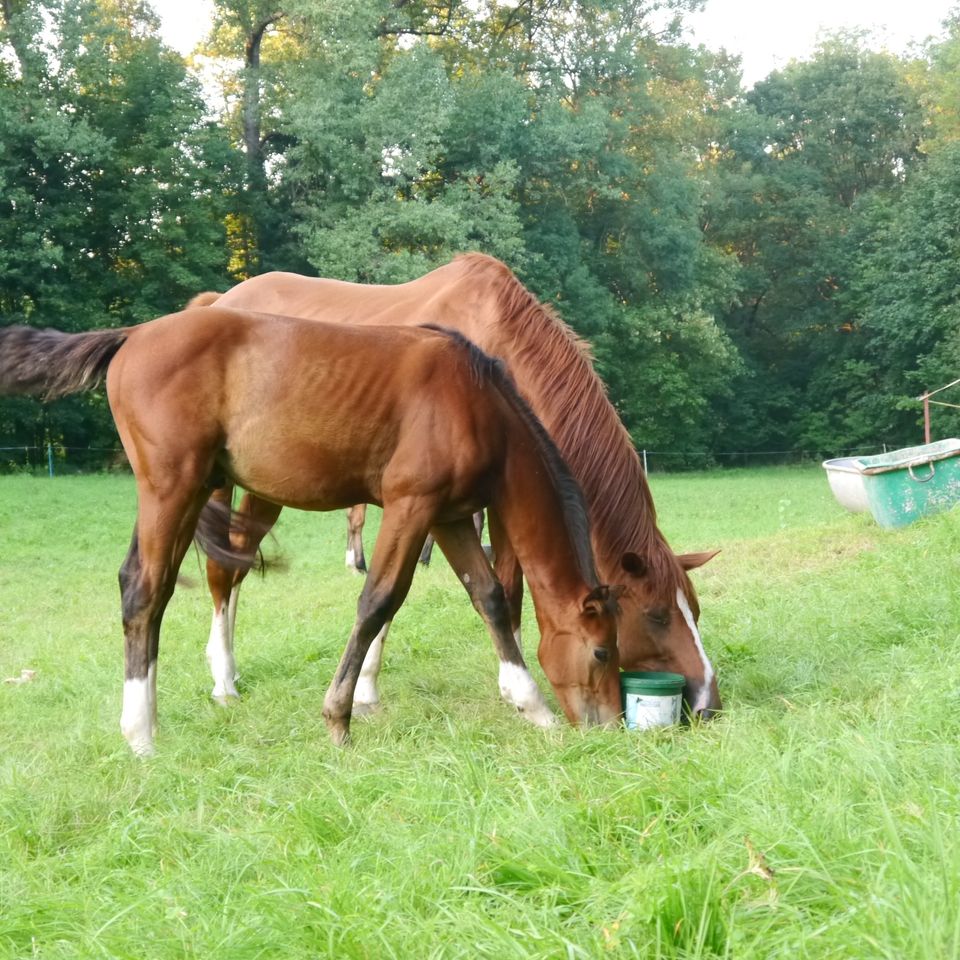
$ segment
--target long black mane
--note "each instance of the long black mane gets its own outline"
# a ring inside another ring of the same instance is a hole
[[[478,383],[491,382],[510,405],[532,435],[554,486],[561,500],[564,515],[580,571],[585,583],[594,588],[599,582],[592,551],[589,516],[582,490],[543,424],[520,394],[505,364],[499,359],[490,356],[460,332],[436,324],[423,324],[423,328],[437,332],[449,338],[467,355],[473,375]]]

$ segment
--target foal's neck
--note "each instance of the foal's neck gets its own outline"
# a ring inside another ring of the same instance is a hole
[[[530,438],[520,436],[509,442],[504,480],[496,500],[492,505],[498,513],[507,536],[524,572],[539,619],[552,619],[551,610],[573,603],[578,604],[595,584],[587,582],[594,577],[583,569],[567,509],[549,468]]]

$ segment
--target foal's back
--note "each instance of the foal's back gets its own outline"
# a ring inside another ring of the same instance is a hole
[[[476,489],[502,458],[505,406],[495,390],[476,373],[470,351],[442,333],[415,327],[355,327],[216,307],[188,309],[134,329],[109,370],[108,390],[119,428],[147,455],[152,440],[178,445],[184,450],[209,450],[216,465],[245,488],[276,502],[306,509],[329,509],[446,489],[448,499],[474,502]]]

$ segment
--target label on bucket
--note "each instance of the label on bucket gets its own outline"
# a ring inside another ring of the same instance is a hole
[[[648,695],[626,691],[625,696],[625,721],[627,729],[640,730],[661,726],[669,726],[679,722],[681,710],[681,695],[665,696]]]

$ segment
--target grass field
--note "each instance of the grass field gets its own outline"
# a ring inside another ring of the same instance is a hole
[[[726,713],[706,726],[649,733],[533,729],[497,701],[495,655],[465,595],[441,560],[419,574],[388,642],[381,715],[354,723],[353,747],[332,748],[320,715],[322,698],[349,630],[360,581],[343,569],[344,517],[284,513],[277,535],[289,569],[245,586],[237,628],[243,702],[227,710],[213,706],[204,654],[210,615],[200,567],[192,553],[183,567],[196,586],[179,589],[168,611],[160,656],[158,757],[144,762],[131,756],[119,732],[122,652],[116,572],[128,545],[135,504],[131,479],[0,477],[0,680],[35,671],[31,682],[0,684],[0,957],[87,958],[622,958],[955,958],[960,956],[960,510],[890,533],[835,506],[819,467],[652,477],[661,525],[677,551],[722,547],[721,555],[694,575],[702,601],[702,635],[719,671]]]

